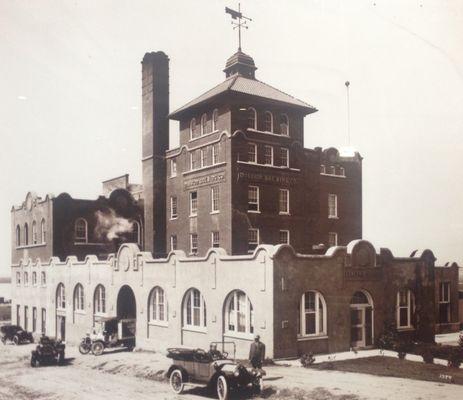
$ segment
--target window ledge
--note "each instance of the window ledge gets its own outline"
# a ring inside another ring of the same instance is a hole
[[[38,244],[34,244],[28,245],[17,246],[16,249],[19,250],[31,248],[43,247],[46,246],[46,243],[42,243]]]
[[[340,218],[337,216],[328,216],[328,219],[333,219],[337,220]]]
[[[189,256],[197,256],[198,254],[198,252],[189,252]]]
[[[85,245],[94,246],[104,246],[104,244],[102,243],[83,242],[74,242],[74,245],[80,246],[84,245],[85,247]]]
[[[199,172],[210,169],[212,168],[221,166],[226,165],[226,162],[222,162],[218,163],[203,167],[194,169],[183,173],[184,176],[187,175],[194,173]]]
[[[293,171],[300,172],[301,170],[297,168],[292,168],[285,166],[280,166],[269,164],[260,164],[256,162],[250,162],[238,160],[237,163],[242,164],[255,166],[259,167],[274,168],[274,169],[287,170]]]
[[[258,210],[248,210],[247,212],[250,213],[259,214],[262,212]]]
[[[212,211],[210,212],[211,216],[213,214],[219,214],[220,212],[220,210],[216,210],[218,211]]]
[[[263,131],[252,128],[247,128],[248,131],[257,133],[264,134],[272,136],[280,137],[284,137],[289,139],[290,137],[289,135],[279,134],[272,132],[267,131]]]
[[[412,326],[406,326],[402,327],[397,327],[397,331],[401,332],[406,331],[413,331],[416,329]]]
[[[149,326],[156,326],[160,327],[167,328],[169,325],[167,321],[150,321],[149,324]]]
[[[189,218],[195,218],[199,215],[195,214],[191,214],[190,213]]]
[[[298,335],[297,340],[300,341],[320,340],[324,339],[328,339],[328,335],[323,334],[321,335],[314,335],[308,336]]]
[[[178,216],[174,217],[171,217],[170,219],[171,221],[179,219],[178,218]]]
[[[219,130],[214,130],[214,131],[206,133],[207,134],[201,134],[200,136],[193,138],[190,137],[189,141],[190,143],[198,140],[202,138],[210,136],[219,132]]]
[[[279,215],[283,215],[290,216],[292,215],[288,212],[279,212]]]
[[[254,334],[250,333],[242,333],[231,331],[227,331],[223,334],[228,338],[240,339],[244,340],[253,341],[254,339]]]
[[[329,174],[327,173],[320,173],[320,175],[325,176],[339,178],[346,178],[346,176],[344,175]]]
[[[86,315],[86,312],[83,310],[74,310],[74,314],[81,315]]]
[[[186,331],[198,333],[207,334],[207,328],[203,327],[189,326],[185,326],[181,329],[184,331]]]

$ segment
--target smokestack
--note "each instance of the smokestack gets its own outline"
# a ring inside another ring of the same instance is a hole
[[[163,257],[166,253],[166,164],[165,153],[169,147],[169,60],[166,54],[161,52],[146,53],[142,61],[142,161],[144,196],[144,239],[145,251],[151,251],[154,257]]]

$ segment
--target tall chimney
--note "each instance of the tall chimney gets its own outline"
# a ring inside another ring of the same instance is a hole
[[[145,251],[151,251],[154,257],[163,257],[166,253],[166,164],[165,153],[169,147],[169,60],[166,54],[161,52],[146,53],[142,61],[142,162],[144,197],[144,243]]]

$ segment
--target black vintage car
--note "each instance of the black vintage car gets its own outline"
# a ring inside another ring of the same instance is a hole
[[[4,345],[9,341],[10,341],[17,345],[27,342],[32,344],[34,341],[32,334],[23,330],[20,326],[12,325],[5,325],[0,327],[0,331],[2,335],[1,340]]]
[[[209,387],[216,390],[219,400],[227,400],[230,395],[230,391],[250,385],[257,391],[263,390],[263,379],[264,371],[247,367],[242,364],[228,358],[228,353],[218,351],[215,343],[212,343],[209,351],[205,351],[201,349],[168,348],[167,357],[172,358],[173,362],[167,373],[172,390],[177,394],[182,393],[186,385]]]
[[[31,351],[31,366],[34,367],[45,364],[54,364],[63,365],[65,358],[65,345],[61,341],[50,338],[46,336],[42,336],[35,350]]]

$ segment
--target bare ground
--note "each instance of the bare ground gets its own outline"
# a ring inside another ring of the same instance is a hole
[[[195,388],[187,391],[184,395],[178,396],[173,393],[165,379],[164,374],[171,361],[161,354],[148,352],[118,352],[106,353],[98,358],[92,355],[81,356],[75,347],[67,347],[67,361],[65,367],[51,366],[35,368],[29,367],[29,355],[34,345],[15,346],[8,345],[0,347],[0,400],[80,400],[85,399],[100,400],[191,399],[215,398],[214,394],[202,389]],[[463,386],[440,383],[435,383],[346,372],[306,369],[295,366],[272,366],[266,368],[267,373],[264,392],[258,397],[247,391],[240,392],[235,398],[241,399],[254,398],[266,398],[272,400],[357,400],[366,399],[429,400],[434,399],[445,400],[463,398]]]

